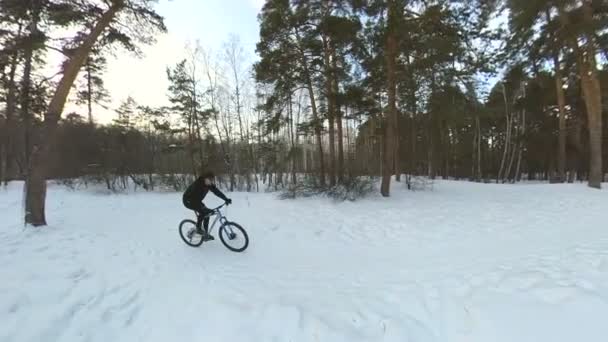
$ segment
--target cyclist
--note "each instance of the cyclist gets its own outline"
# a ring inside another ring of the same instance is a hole
[[[209,217],[213,211],[206,207],[202,202],[206,195],[210,191],[220,198],[224,200],[227,205],[231,204],[232,200],[226,197],[214,184],[214,173],[210,171],[204,173],[193,182],[186,190],[183,195],[183,203],[186,208],[196,211],[198,213],[197,224],[197,233],[203,236],[204,241],[214,240],[214,237],[208,234]],[[201,229],[201,223],[203,223],[204,230]]]

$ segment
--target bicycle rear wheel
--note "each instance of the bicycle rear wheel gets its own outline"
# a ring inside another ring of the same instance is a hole
[[[231,222],[227,222],[219,228],[219,236],[221,241],[225,247],[234,252],[242,252],[247,248],[249,243],[249,239],[247,234],[245,230],[239,225],[235,223]]]
[[[182,239],[186,244],[192,247],[197,247],[201,245],[204,241],[202,236],[196,232],[196,222],[189,220],[183,220],[179,226],[179,232]]]

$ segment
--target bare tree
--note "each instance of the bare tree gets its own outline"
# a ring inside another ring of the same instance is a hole
[[[230,35],[227,42],[224,45],[224,58],[225,58],[232,77],[232,101],[234,105],[239,128],[240,144],[237,144],[237,151],[235,151],[237,166],[240,170],[242,166],[241,161],[237,158],[241,155],[238,150],[242,146],[246,146],[249,139],[246,134],[247,130],[244,117],[243,108],[243,96],[242,91],[244,82],[243,69],[244,59],[245,61],[244,51],[241,45],[239,37],[235,35]],[[249,172],[252,168],[250,160],[244,172],[241,172],[245,178],[247,186],[247,191],[251,190],[251,181]]]

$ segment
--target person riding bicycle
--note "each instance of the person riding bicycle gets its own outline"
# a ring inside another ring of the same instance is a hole
[[[192,183],[185,191],[183,195],[183,203],[186,208],[193,210],[198,213],[197,224],[197,233],[204,236],[204,240],[214,240],[214,237],[208,234],[209,216],[213,211],[206,207],[202,202],[206,195],[210,191],[220,198],[224,200],[227,205],[231,204],[232,200],[226,197],[214,184],[214,176],[213,172],[205,172]],[[204,231],[201,228],[201,223],[203,223]]]

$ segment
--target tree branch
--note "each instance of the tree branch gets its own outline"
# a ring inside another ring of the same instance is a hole
[[[72,56],[65,51],[59,48],[49,45],[45,45],[44,44],[45,48],[58,52],[67,57],[71,57]]]

